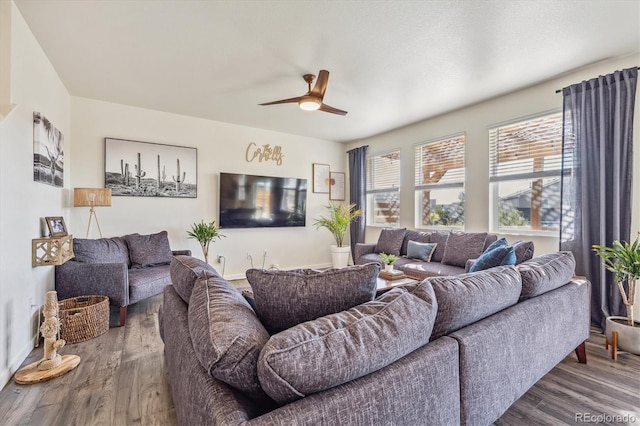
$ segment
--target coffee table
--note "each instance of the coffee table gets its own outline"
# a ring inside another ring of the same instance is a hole
[[[393,288],[404,285],[416,283],[422,281],[405,275],[405,277],[397,279],[392,280],[388,280],[383,278],[377,277],[377,287],[376,294],[379,295]]]

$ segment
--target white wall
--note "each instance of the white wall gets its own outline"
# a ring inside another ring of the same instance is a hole
[[[349,149],[363,145],[369,145],[368,152],[373,154],[395,148],[401,148],[401,204],[400,227],[414,228],[414,144],[462,132],[466,133],[466,142],[465,225],[467,231],[489,231],[489,155],[488,128],[495,124],[562,108],[562,95],[554,93],[558,89],[603,74],[607,74],[616,70],[636,66],[640,63],[640,55],[635,55],[625,58],[603,62],[596,65],[529,88],[508,94],[383,134],[349,144]],[[536,254],[542,254],[558,250],[558,236],[533,237],[526,235],[505,235],[508,240],[530,239],[534,241]],[[634,197],[634,214],[633,229],[639,229],[640,221],[640,197]],[[366,233],[366,242],[376,242],[381,229],[368,226]],[[640,160],[638,156],[640,145],[636,151],[636,167],[638,171],[635,175],[634,188],[640,187]],[[639,146],[640,132],[636,131],[634,135],[634,143]],[[636,112],[640,110],[637,96]],[[640,114],[636,113],[636,123]]]
[[[104,183],[104,138],[109,137],[198,148],[198,197],[194,199],[174,198],[112,197],[112,208],[96,208],[104,237],[136,232],[145,234],[167,229],[172,249],[190,248],[196,257],[204,258],[197,241],[187,238],[186,232],[194,222],[218,220],[218,178],[220,172],[226,172],[304,178],[308,179],[307,226],[302,228],[244,229],[225,229],[221,231],[226,237],[211,244],[209,261],[222,273],[221,265],[214,263],[218,255],[226,256],[225,278],[244,278],[244,273],[251,265],[246,252],[252,253],[254,266],[261,267],[263,251],[267,251],[265,268],[277,263],[281,268],[329,266],[331,261],[328,247],[332,242],[332,235],[324,229],[318,230],[313,226],[313,220],[325,212],[324,206],[328,203],[328,194],[311,193],[312,174],[312,162],[330,164],[332,171],[345,171],[345,148],[342,144],[196,118],[81,98],[73,97],[71,101],[72,129],[74,140],[78,141],[73,147],[74,165],[71,176],[73,187],[102,187]],[[251,141],[259,146],[266,144],[281,146],[284,157],[280,167],[274,162],[245,161],[245,152]],[[89,213],[87,208],[72,208],[72,232],[79,237],[85,237]],[[167,168],[167,175],[175,174],[174,170]],[[96,238],[98,234],[95,228],[90,236]],[[156,167],[153,163],[150,174],[154,175]]]
[[[54,290],[53,267],[31,268],[31,239],[42,236],[41,219],[45,216],[62,216],[69,219],[67,203],[71,162],[70,96],[27,26],[13,2],[1,1],[2,25],[10,25],[11,30],[7,32],[4,27],[0,48],[6,53],[6,49],[10,49],[10,72],[11,80],[3,82],[0,86],[10,88],[10,102],[16,105],[15,109],[0,122],[0,339],[0,388],[4,385],[33,348],[38,313],[29,306],[43,304],[46,291]],[[64,189],[33,182],[33,111],[43,113],[64,135]]]

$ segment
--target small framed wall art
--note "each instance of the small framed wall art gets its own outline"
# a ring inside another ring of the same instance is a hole
[[[63,217],[45,217],[45,221],[48,229],[50,237],[60,237],[68,235],[66,226]]]
[[[330,172],[330,200],[343,201],[345,200],[345,173],[341,172]]]
[[[330,166],[327,164],[313,163],[313,193],[330,193]]]

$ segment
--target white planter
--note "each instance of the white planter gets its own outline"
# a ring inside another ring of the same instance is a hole
[[[331,245],[332,264],[334,268],[342,268],[348,266],[350,251],[350,246],[339,247],[336,245]]]
[[[392,273],[393,273],[394,269],[394,268],[393,264],[387,265],[389,264],[385,264],[385,269],[384,267],[385,272]]]
[[[627,318],[620,316],[611,316],[606,318],[606,336],[609,342],[612,342],[612,334],[615,330],[618,334],[618,347],[620,350],[640,355],[640,327],[632,327],[627,324]],[[624,321],[624,324],[613,321],[615,319]]]

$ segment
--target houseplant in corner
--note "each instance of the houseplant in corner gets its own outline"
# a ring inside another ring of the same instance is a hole
[[[387,272],[392,273],[394,269],[393,265],[399,258],[398,256],[391,254],[387,254],[383,252],[379,254],[380,261],[384,264],[385,268],[385,272]]]
[[[197,240],[200,244],[203,251],[204,257],[205,262],[208,263],[208,258],[209,246],[212,241],[216,239],[220,239],[225,236],[219,233],[219,228],[215,224],[215,220],[210,223],[205,223],[202,220],[201,223],[196,223],[192,224],[192,230],[187,232],[189,238],[193,238]]]
[[[640,354],[640,324],[633,320],[633,307],[635,295],[636,280],[640,279],[640,235],[633,243],[614,241],[612,247],[593,245],[593,249],[603,260],[605,267],[614,274],[614,280],[621,295],[627,313],[627,317],[611,316],[606,318],[606,333],[608,341],[612,343],[612,335],[615,330],[618,334],[618,345],[620,349],[636,354]]]
[[[328,216],[322,216],[314,222],[317,229],[323,227],[328,229],[335,238],[336,244],[331,246],[332,260],[333,267],[337,268],[347,266],[350,252],[350,246],[343,245],[345,235],[352,221],[359,217],[361,213],[353,204],[349,205],[344,203],[338,204],[331,203],[327,207],[329,211]]]

